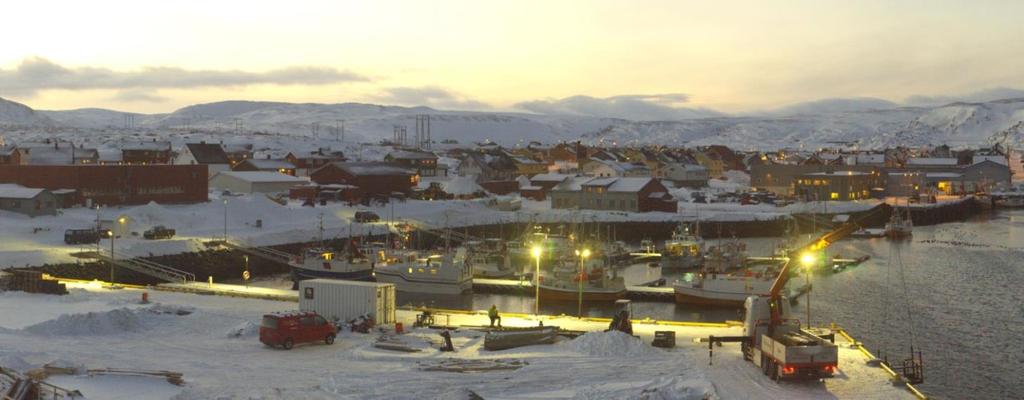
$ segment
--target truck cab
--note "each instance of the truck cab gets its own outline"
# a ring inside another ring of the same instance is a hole
[[[807,378],[816,379],[831,377],[835,372],[838,361],[838,348],[835,344],[801,328],[799,320],[790,318],[789,302],[784,298],[779,302],[782,308],[779,313],[782,319],[773,332],[769,332],[771,306],[767,297],[751,296],[745,301],[744,335],[750,338],[750,344],[743,343],[743,355],[762,369],[763,373],[774,380]]]
[[[290,349],[296,344],[322,341],[329,345],[333,344],[337,333],[337,328],[323,317],[314,312],[287,312],[285,313],[274,313],[264,315],[259,329],[260,341],[269,347],[280,346],[285,349]]]

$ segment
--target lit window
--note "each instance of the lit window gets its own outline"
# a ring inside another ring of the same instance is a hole
[[[834,200],[838,200],[839,198],[839,193],[835,192],[832,192],[831,195],[831,199]]]

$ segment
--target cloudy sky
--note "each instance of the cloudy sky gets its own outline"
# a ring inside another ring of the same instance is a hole
[[[351,101],[477,110],[518,110],[543,113],[593,114],[642,119],[666,119],[779,110],[812,111],[820,106],[845,107],[920,104],[1024,95],[1024,23],[1024,1],[996,1],[681,1],[520,0],[512,1],[291,1],[283,2],[179,1],[167,2],[69,1],[21,1],[3,5],[0,39],[0,95],[40,109],[99,107],[141,112],[167,112],[188,104],[234,99],[337,103]]]

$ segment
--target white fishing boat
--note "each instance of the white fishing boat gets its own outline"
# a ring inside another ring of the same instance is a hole
[[[482,241],[470,241],[465,243],[468,253],[468,262],[472,269],[474,277],[494,279],[508,278],[515,273],[511,266],[511,262],[505,242],[499,239],[487,239]]]
[[[542,272],[539,288],[539,294],[542,301],[577,301],[581,295],[584,302],[612,302],[626,297],[626,287],[624,279],[618,276],[614,269],[609,266],[602,255],[596,254],[591,258],[584,261],[581,272],[578,259],[562,259],[551,271],[546,273]]]
[[[333,279],[367,281],[373,280],[373,270],[375,266],[376,252],[361,250],[350,244],[346,250],[340,253],[326,246],[323,239],[323,223],[321,215],[319,245],[313,247],[305,248],[300,255],[289,263],[292,268],[292,278],[294,282],[307,279],[326,278]]]
[[[670,239],[665,241],[664,249],[660,263],[663,268],[669,270],[682,270],[699,268],[704,264],[704,242],[699,236],[697,232],[692,232],[687,224],[681,224],[674,230]]]
[[[890,221],[885,226],[885,235],[891,239],[902,239],[910,237],[912,235],[913,225],[910,215],[909,207],[906,208],[905,215],[898,207],[894,207],[891,214]]]
[[[767,267],[758,271],[745,271],[729,274],[721,274],[709,272],[699,272],[691,282],[679,280],[673,286],[676,302],[682,304],[706,305],[736,307],[742,307],[746,298],[750,296],[767,296],[777,275],[772,268]]]
[[[714,246],[710,246],[705,253],[703,270],[708,272],[721,274],[744,268],[747,258],[746,245],[734,239]]]
[[[386,265],[376,268],[374,272],[377,281],[396,284],[396,290],[404,292],[444,294],[460,294],[472,291],[472,269],[467,262],[467,252],[465,248],[461,247],[452,252],[423,256],[414,252],[408,252],[399,254],[388,260]]]

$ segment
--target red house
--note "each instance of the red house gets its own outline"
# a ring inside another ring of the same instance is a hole
[[[310,174],[311,180],[320,185],[335,184],[344,184],[358,187],[364,195],[375,196],[386,196],[396,192],[407,194],[419,183],[419,176],[413,171],[394,164],[383,162],[332,162],[317,169]]]

